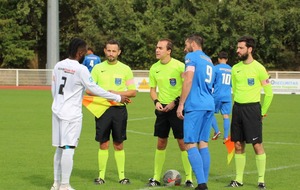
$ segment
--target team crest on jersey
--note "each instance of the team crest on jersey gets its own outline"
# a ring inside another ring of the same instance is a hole
[[[248,84],[249,86],[253,86],[254,84],[254,78],[248,78]]]
[[[115,85],[118,85],[116,86],[121,85],[122,79],[120,78],[115,78]]]
[[[190,59],[186,59],[185,62],[185,64],[188,64],[190,61]]]
[[[175,78],[171,78],[169,79],[170,83],[171,86],[175,86],[176,84],[176,79]]]

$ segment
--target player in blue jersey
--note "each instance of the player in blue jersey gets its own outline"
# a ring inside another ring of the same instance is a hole
[[[203,43],[202,37],[196,35],[192,35],[185,40],[185,51],[187,54],[185,57],[185,63],[186,65],[184,75],[183,73],[184,81],[179,104],[177,111],[177,116],[182,119],[184,119],[184,141],[188,154],[189,160],[198,183],[196,190],[207,190],[208,177],[210,166],[210,155],[208,147],[208,143],[210,134],[210,130],[215,107],[214,103],[214,99],[212,95],[212,88],[215,77],[214,66],[210,58],[202,51]]]
[[[99,56],[95,55],[93,49],[90,47],[89,46],[87,53],[83,62],[83,66],[84,64],[88,69],[91,72],[94,66],[97,64],[101,63],[101,60]]]
[[[231,112],[232,105],[231,88],[231,68],[232,67],[227,64],[228,59],[228,55],[226,52],[222,51],[218,54],[218,63],[215,67],[216,78],[213,86],[214,90],[213,91],[213,95],[215,102],[215,113],[219,113],[220,112],[223,117],[224,139],[224,143],[228,140],[230,125],[230,121],[229,116]],[[214,117],[213,116],[212,128],[213,126],[215,132],[213,138],[212,136],[212,140],[217,140],[217,139],[221,133],[218,127],[216,118]]]

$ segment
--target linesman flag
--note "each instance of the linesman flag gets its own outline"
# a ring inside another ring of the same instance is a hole
[[[111,106],[123,106],[124,104],[117,102],[105,99],[105,98],[100,97],[96,96],[92,96],[84,95],[82,104],[94,115],[98,118]]]
[[[227,164],[229,165],[234,155],[235,149],[234,142],[231,141],[231,137],[229,136],[227,141],[224,143],[226,147],[228,152],[227,159]]]

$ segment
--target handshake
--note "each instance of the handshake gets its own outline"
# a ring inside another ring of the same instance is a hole
[[[120,95],[121,97],[120,103],[126,104],[131,103],[131,101],[128,97],[124,95]]]

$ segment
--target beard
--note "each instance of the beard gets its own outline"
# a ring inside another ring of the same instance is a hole
[[[80,60],[77,61],[81,64],[82,64],[84,60],[85,56],[84,54],[80,59]]]
[[[238,56],[240,61],[244,61],[248,59],[249,55],[250,54],[246,53],[242,55],[240,55]]]
[[[111,57],[107,57],[107,60],[110,62],[114,62],[118,59],[115,57],[109,56]]]

